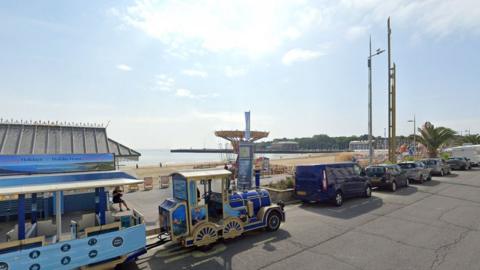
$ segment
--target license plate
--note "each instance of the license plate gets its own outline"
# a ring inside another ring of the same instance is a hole
[[[306,195],[306,192],[304,191],[297,191],[297,195],[304,196]]]

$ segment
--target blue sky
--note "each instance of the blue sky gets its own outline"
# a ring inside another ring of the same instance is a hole
[[[425,121],[463,131],[480,132],[480,119],[478,114],[479,94],[480,3],[473,0],[444,1],[374,0],[308,1],[88,1],[41,1],[3,1],[0,5],[0,117],[11,119],[109,123],[109,137],[136,148],[201,147],[217,147],[220,140],[214,137],[213,131],[219,129],[243,129],[243,111],[252,110],[252,129],[271,131],[270,138],[310,136],[316,134],[347,135],[367,133],[367,74],[368,36],[372,35],[374,48],[386,48],[386,19],[392,17],[393,58],[398,68],[397,125],[399,134],[409,134],[414,126],[406,121],[416,115],[419,125]],[[387,122],[387,57],[383,54],[374,58],[374,135],[383,135]]]

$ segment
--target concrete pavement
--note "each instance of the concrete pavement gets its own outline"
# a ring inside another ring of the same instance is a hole
[[[276,269],[462,269],[480,269],[480,178],[480,169],[469,171],[455,171],[453,175],[445,177],[434,177],[432,181],[400,189],[395,194],[388,191],[376,191],[370,199],[363,198],[348,200],[340,209],[327,204],[304,205],[300,204],[286,206],[287,220],[278,231],[272,233],[261,231],[249,233],[237,239],[219,242],[208,252],[181,248],[175,245],[167,245],[151,250],[135,264],[129,265],[124,269]]]

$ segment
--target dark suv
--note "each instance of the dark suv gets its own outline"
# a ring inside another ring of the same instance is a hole
[[[447,160],[447,162],[453,170],[467,170],[471,169],[471,165],[470,160],[464,157],[452,157]]]
[[[304,202],[308,202],[312,201],[323,202],[328,201],[333,202],[334,205],[339,206],[343,205],[344,198],[351,197],[371,197],[371,186],[369,178],[365,176],[361,168],[355,163],[333,163],[331,164],[307,165],[297,166],[295,176],[295,197]]]
[[[372,187],[387,188],[394,192],[397,190],[397,187],[407,187],[409,184],[409,180],[406,174],[398,165],[390,164],[382,164],[378,165],[369,166],[365,169],[366,175],[370,180]]]

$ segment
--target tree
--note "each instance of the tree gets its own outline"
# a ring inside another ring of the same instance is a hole
[[[478,134],[471,134],[473,135],[468,135],[464,136],[462,140],[464,143],[479,144],[480,144],[480,135]]]
[[[423,127],[418,129],[420,133],[420,136],[417,136],[417,141],[423,145],[427,148],[428,156],[431,157],[438,157],[438,149],[446,144],[450,140],[455,137],[455,131],[449,128],[443,127],[434,127],[434,125],[429,122],[426,122]]]

